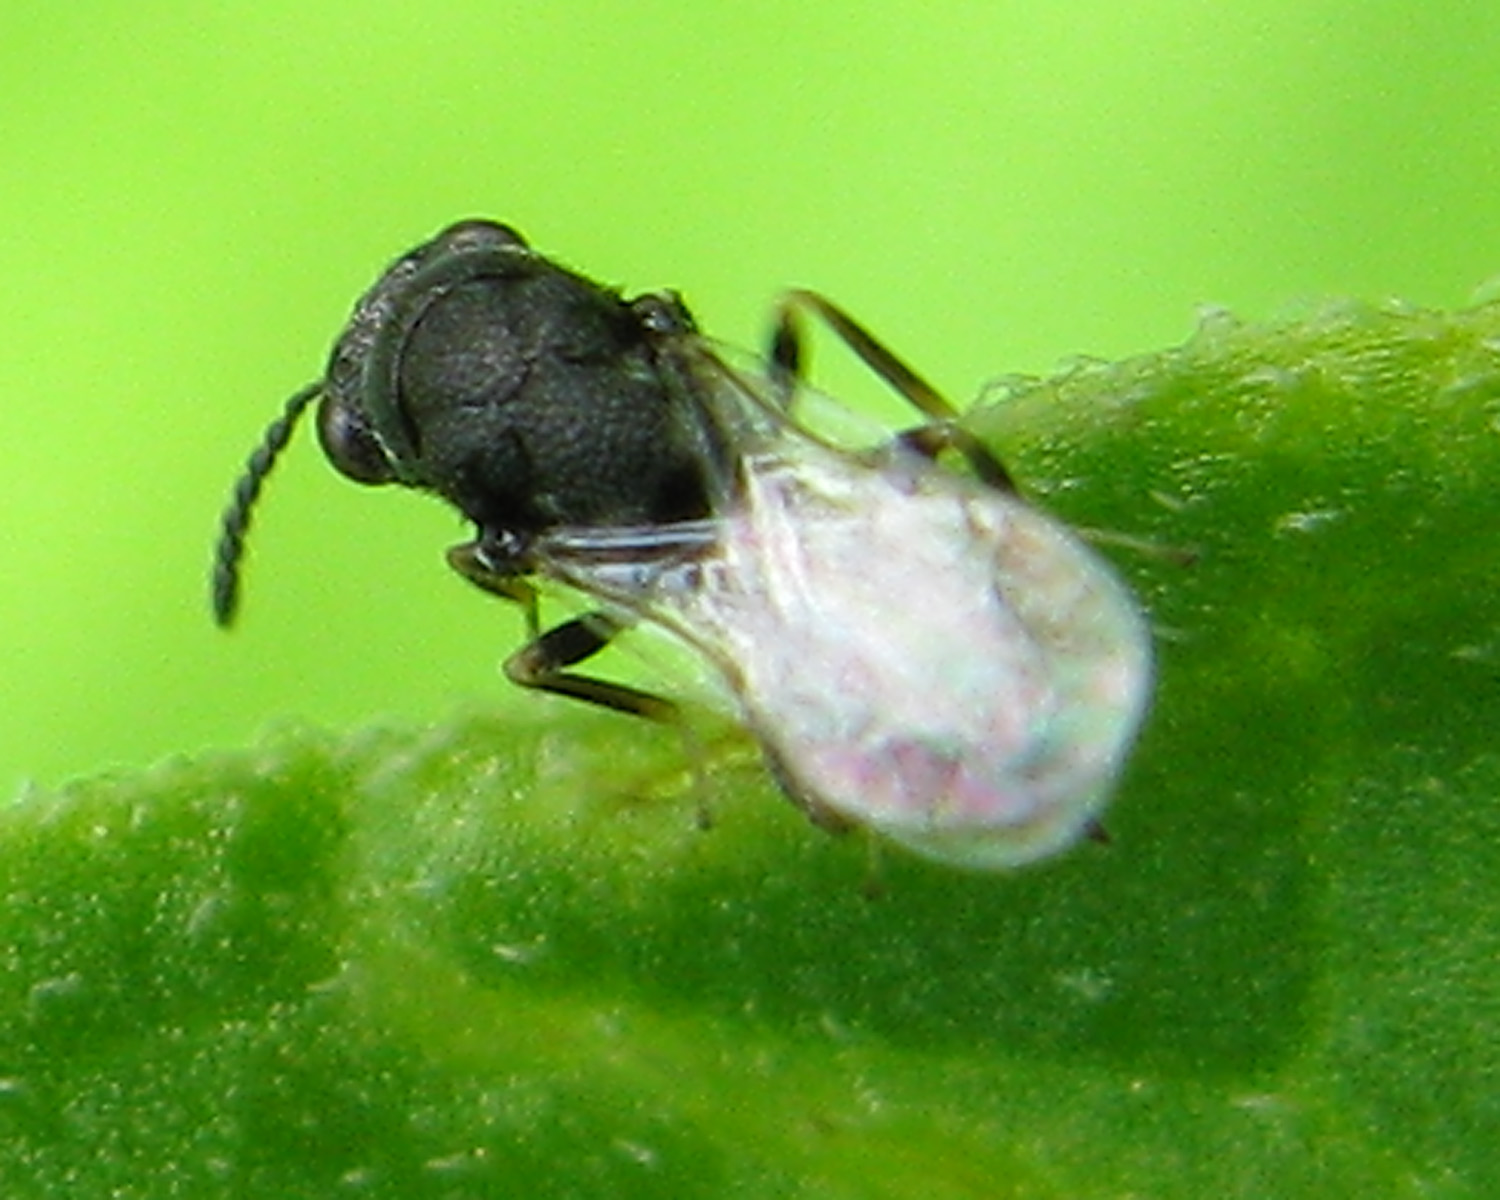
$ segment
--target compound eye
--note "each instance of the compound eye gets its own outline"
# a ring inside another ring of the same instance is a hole
[[[338,471],[354,481],[372,485],[386,484],[396,481],[396,474],[384,447],[376,436],[362,412],[331,395],[325,395],[319,406],[317,426],[319,441],[326,455]]]

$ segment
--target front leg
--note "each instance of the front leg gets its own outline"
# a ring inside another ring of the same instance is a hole
[[[452,569],[482,590],[517,604],[522,610],[529,640],[536,640],[540,635],[539,601],[537,590],[522,574],[522,568],[502,569],[491,564],[490,557],[485,553],[482,542],[478,541],[450,547],[446,554],[447,562]]]
[[[544,633],[540,629],[537,589],[515,568],[491,565],[480,541],[452,547],[446,556],[451,567],[481,589],[520,605],[525,615],[529,641],[503,663],[507,679],[520,686],[570,697],[616,711],[681,728],[680,708],[670,700],[630,686],[570,672],[565,669],[598,654],[624,627],[621,622],[599,611],[570,621]]]
[[[612,710],[669,725],[681,726],[680,708],[671,701],[641,689],[564,670],[602,651],[624,626],[606,614],[597,611],[559,625],[526,644],[503,663],[506,677],[517,685],[582,700]]]

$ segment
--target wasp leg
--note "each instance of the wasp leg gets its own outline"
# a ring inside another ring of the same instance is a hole
[[[540,628],[538,591],[517,566],[492,564],[480,541],[450,547],[446,558],[453,569],[482,590],[518,604],[524,612],[529,641],[505,661],[502,668],[508,679],[517,685],[583,701],[610,710],[674,727],[679,733],[694,775],[699,826],[706,829],[711,825],[704,768],[704,753],[696,734],[674,702],[644,690],[565,670],[603,650],[627,626],[604,612],[589,613],[542,633]]]
[[[905,447],[934,460],[945,450],[953,450],[963,455],[982,483],[1001,491],[1017,495],[1018,489],[1006,467],[972,432],[953,422],[941,421],[918,426],[897,434],[896,441]]]
[[[671,701],[629,686],[571,673],[564,670],[600,652],[625,626],[605,613],[592,613],[567,622],[545,633],[541,631],[537,588],[520,573],[489,565],[478,542],[453,546],[446,556],[452,568],[482,590],[515,603],[523,609],[529,641],[503,663],[507,678],[518,685],[578,699],[620,712],[667,724],[681,725],[679,710]]]
[[[698,827],[706,830],[713,824],[704,765],[705,753],[692,727],[684,720],[679,706],[666,698],[629,686],[563,670],[600,652],[625,626],[603,613],[595,612],[559,625],[528,643],[506,660],[503,669],[508,679],[519,685],[583,701],[624,714],[640,717],[678,730],[692,771]]]
[[[809,311],[823,321],[868,366],[917,409],[937,421],[953,421],[959,414],[955,406],[900,358],[838,305],[819,293],[805,289],[790,289],[782,295],[775,311],[775,324],[769,358],[778,381],[785,387],[794,386],[801,377],[801,346],[803,339],[798,313]]]
[[[477,557],[472,543],[450,548],[447,557],[452,568],[482,590],[517,604],[522,610],[529,642],[541,638],[538,592],[531,583],[519,575],[511,575],[487,570]]]
[[[597,654],[622,630],[621,623],[602,613],[591,613],[558,626],[544,633],[510,656],[503,665],[507,678],[518,685],[574,698],[619,712],[674,726],[681,725],[680,709],[672,701],[626,685],[569,672],[564,669]]]
[[[934,387],[849,314],[822,294],[802,288],[786,291],[776,307],[769,357],[772,379],[784,407],[790,409],[803,376],[803,337],[799,314],[806,310],[822,320],[867,366],[913,406],[930,418],[929,422],[899,435],[898,440],[906,447],[931,458],[950,449],[963,455],[979,478],[988,485],[1012,494],[1018,490],[1008,470],[993,452],[958,422],[958,409]]]

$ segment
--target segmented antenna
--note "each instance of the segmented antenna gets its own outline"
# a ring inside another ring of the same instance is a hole
[[[266,430],[260,443],[247,460],[245,471],[236,483],[231,500],[223,513],[221,529],[215,552],[211,581],[211,599],[214,618],[221,627],[228,627],[234,620],[239,600],[240,566],[244,553],[245,539],[252,522],[253,508],[279,454],[286,446],[298,421],[311,402],[322,393],[322,381],[301,389],[287,401],[283,412]]]

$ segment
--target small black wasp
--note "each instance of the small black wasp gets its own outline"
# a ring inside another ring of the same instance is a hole
[[[394,262],[358,303],[321,379],[293,395],[252,456],[224,515],[213,571],[213,613],[226,627],[235,617],[245,539],[260,490],[303,412],[318,400],[318,439],[337,471],[362,484],[396,483],[438,494],[475,526],[473,539],[448,551],[449,564],[478,587],[522,606],[530,640],[505,663],[512,681],[661,721],[679,720],[678,706],[660,696],[569,670],[642,619],[678,635],[718,669],[787,794],[822,825],[868,827],[935,860],[981,868],[1009,867],[1061,849],[1092,826],[1129,749],[1149,698],[1150,640],[1134,599],[1100,558],[1061,524],[1020,499],[1002,463],[961,424],[952,405],[842,309],[814,291],[789,291],[778,306],[771,349],[762,371],[740,370],[698,332],[679,296],[664,291],[627,299],[535,253],[515,230],[484,219],[457,223]],[[829,438],[802,416],[800,319],[817,317],[926,418],[913,429],[859,448]],[[560,583],[594,599],[598,610],[543,632],[536,581]],[[951,450],[969,463],[964,475],[936,461]]]

